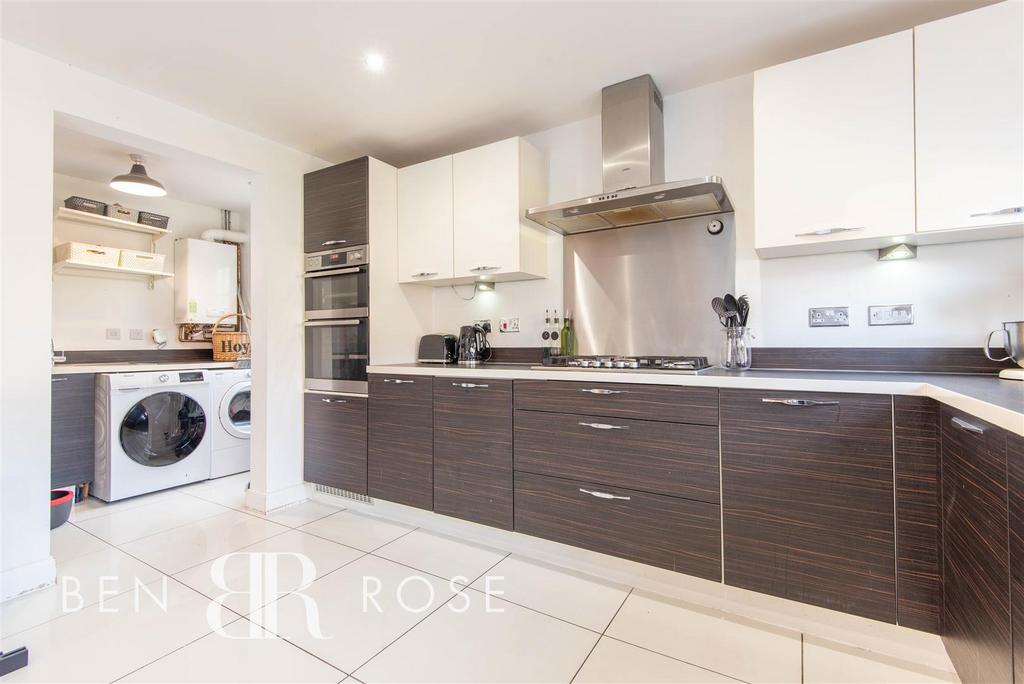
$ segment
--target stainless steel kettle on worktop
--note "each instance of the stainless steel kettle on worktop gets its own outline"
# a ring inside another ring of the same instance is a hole
[[[993,361],[1001,361],[1012,360],[1022,368],[1007,369],[1000,372],[1000,378],[1009,379],[1024,380],[1024,321],[1011,321],[1002,323],[1002,328],[990,332],[985,340],[984,350],[986,357]],[[992,356],[991,344],[993,336],[1001,333],[1003,348],[1007,355],[1001,358]]]
[[[458,363],[472,364],[486,362],[491,358],[491,348],[486,336],[490,329],[489,324],[463,325],[460,329],[458,348]]]

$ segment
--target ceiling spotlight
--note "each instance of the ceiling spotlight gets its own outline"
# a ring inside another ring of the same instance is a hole
[[[906,243],[902,243],[886,247],[878,250],[878,261],[889,261],[913,259],[917,257],[917,247]]]
[[[145,160],[141,155],[131,154],[129,156],[132,162],[131,170],[126,174],[116,176],[110,180],[110,185],[113,189],[130,194],[153,197],[161,197],[167,194],[162,184],[148,176],[144,165]]]
[[[375,52],[369,52],[364,55],[364,63],[366,68],[373,73],[379,73],[383,71],[385,66],[385,59],[382,54]]]

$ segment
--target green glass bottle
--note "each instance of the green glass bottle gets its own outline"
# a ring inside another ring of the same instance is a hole
[[[564,356],[575,356],[577,352],[576,338],[570,311],[566,311],[562,328],[560,334],[560,353]]]

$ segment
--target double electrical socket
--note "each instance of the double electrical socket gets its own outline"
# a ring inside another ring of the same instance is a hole
[[[848,307],[822,307],[810,308],[808,311],[808,323],[810,327],[845,327],[849,326],[849,312]]]
[[[105,328],[105,340],[121,340],[121,328]],[[145,339],[143,329],[131,328],[133,329],[129,329],[129,339],[135,341],[141,341]]]
[[[913,304],[904,304],[902,305],[873,305],[868,307],[868,326],[909,325],[913,325]],[[849,307],[816,307],[808,309],[808,322],[810,327],[846,327],[850,326]]]

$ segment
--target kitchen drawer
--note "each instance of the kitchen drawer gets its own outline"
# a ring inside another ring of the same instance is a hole
[[[304,480],[311,482],[337,488],[360,494],[367,494],[367,400],[362,397],[306,393],[304,397]]]
[[[719,456],[717,427],[638,420],[528,411],[515,411],[515,468],[519,471],[568,478],[715,503],[719,502]]]
[[[515,476],[515,531],[716,581],[721,579],[720,508],[716,505],[579,481],[517,472]],[[586,492],[593,492],[621,498],[602,498]]]
[[[55,375],[51,377],[51,487],[56,488],[91,482],[94,478],[95,447],[94,443],[95,387],[95,375],[90,373]]]
[[[611,383],[531,380],[516,380],[515,385],[515,405],[517,409],[652,420],[709,425],[718,425],[718,390],[714,388],[684,387]]]
[[[512,381],[446,377],[434,379],[434,512],[505,529],[512,529],[513,517]]]
[[[368,430],[368,495],[386,500],[429,510],[433,508],[433,409],[432,378],[423,376],[393,376],[371,375],[369,379]]]

